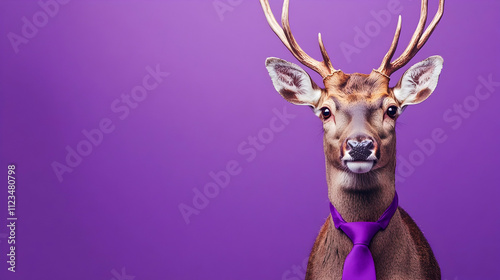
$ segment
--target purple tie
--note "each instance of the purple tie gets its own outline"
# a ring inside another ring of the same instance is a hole
[[[373,237],[378,231],[386,228],[398,207],[398,197],[396,192],[394,198],[390,205],[381,216],[377,222],[353,222],[347,223],[331,203],[330,204],[330,208],[333,221],[336,228],[340,228],[350,239],[353,243],[353,248],[347,256],[344,264],[342,280],[376,280],[376,274],[374,262],[372,255],[369,249],[369,245]]]

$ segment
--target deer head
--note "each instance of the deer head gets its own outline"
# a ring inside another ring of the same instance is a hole
[[[347,74],[333,67],[319,33],[319,44],[323,61],[317,61],[305,53],[297,43],[290,29],[288,15],[289,0],[284,1],[281,27],[274,17],[267,0],[260,0],[263,9],[268,22],[272,29],[299,62],[320,74],[323,79],[324,87],[319,87],[304,70],[297,65],[278,58],[267,58],[266,65],[275,88],[286,100],[294,104],[310,106],[323,123],[324,133],[324,147],[327,169],[327,174],[335,173],[344,175],[344,182],[350,176],[358,176],[362,173],[376,173],[382,170],[391,171],[394,177],[395,165],[395,122],[406,106],[420,103],[429,97],[436,87],[439,75],[443,65],[443,59],[439,56],[432,56],[414,65],[405,72],[395,87],[389,87],[390,75],[408,63],[424,45],[442,16],[444,7],[444,0],[440,0],[438,11],[434,18],[424,32],[427,16],[427,0],[422,0],[421,15],[419,23],[409,44],[400,57],[391,62],[397,46],[401,29],[401,15],[399,19],[393,41],[379,68],[368,74],[355,73]]]

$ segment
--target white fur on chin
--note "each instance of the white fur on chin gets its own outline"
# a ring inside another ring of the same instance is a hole
[[[349,170],[354,173],[364,173],[368,172],[372,169],[374,165],[374,161],[346,161],[346,165]]]

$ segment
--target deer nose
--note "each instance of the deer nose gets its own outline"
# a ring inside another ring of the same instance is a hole
[[[355,161],[363,161],[367,160],[370,155],[372,154],[375,147],[373,140],[369,138],[365,137],[361,138],[357,137],[356,139],[348,139],[346,142],[346,150],[353,159]]]

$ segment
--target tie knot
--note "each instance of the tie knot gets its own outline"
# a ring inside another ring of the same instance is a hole
[[[375,222],[351,222],[349,223],[345,223],[340,225],[340,229],[350,238],[354,245],[364,245],[369,246],[370,243],[373,237],[382,227],[379,223]]]

